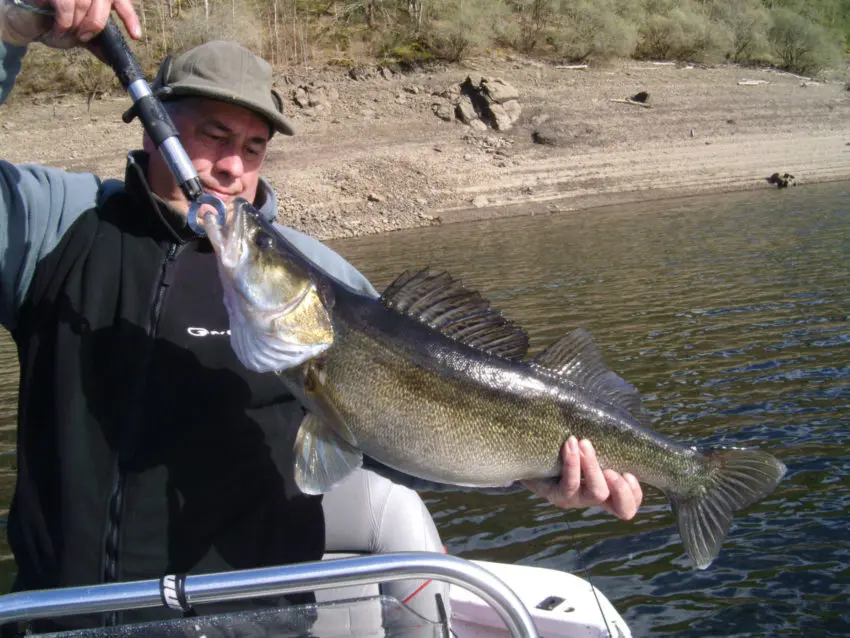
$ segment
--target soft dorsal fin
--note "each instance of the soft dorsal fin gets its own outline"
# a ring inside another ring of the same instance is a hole
[[[526,355],[529,343],[527,333],[507,319],[477,292],[467,290],[461,282],[454,280],[447,272],[433,273],[427,268],[417,273],[403,272],[384,292],[380,299],[386,307],[416,319],[456,341],[496,356],[512,360],[520,360]]]
[[[639,393],[635,388],[606,367],[601,354],[591,336],[586,330],[580,328],[555,342],[533,359],[533,365],[548,370],[577,384],[589,392],[593,393],[620,407],[639,420],[644,421],[643,407]]]

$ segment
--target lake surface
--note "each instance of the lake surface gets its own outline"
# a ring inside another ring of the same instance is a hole
[[[850,313],[850,183],[705,197],[546,216],[498,220],[336,242],[332,245],[369,276],[380,290],[405,268],[427,266],[448,271],[482,293],[531,334],[532,354],[578,326],[591,331],[611,368],[642,391],[656,430],[688,444],[757,446],[771,450],[790,468],[774,494],[739,515],[718,559],[705,571],[693,570],[684,554],[666,498],[647,487],[644,506],[633,522],[621,522],[599,510],[566,513],[527,495],[424,495],[450,552],[466,557],[519,562],[587,574],[620,610],[636,635],[730,636],[735,635],[850,635]]]
[[[702,446],[757,446],[771,450],[789,467],[787,476],[771,496],[738,515],[717,561],[706,571],[694,571],[685,557],[666,498],[647,487],[644,505],[635,521],[621,522],[597,509],[563,512],[529,495],[423,494],[450,552],[464,557],[517,562],[566,570],[587,577],[613,601],[637,636],[850,635],[850,276],[850,183],[772,190],[432,228],[331,243],[381,289],[406,268],[444,268],[489,299],[531,334],[532,354],[578,326],[590,330],[611,368],[642,391],[655,429],[682,442]],[[17,374],[14,350],[5,338],[0,341],[0,502],[4,517],[14,483],[14,427]],[[8,589],[15,566],[7,546],[0,542],[0,585]]]

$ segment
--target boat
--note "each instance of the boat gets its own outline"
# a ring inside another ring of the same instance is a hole
[[[212,574],[166,575],[158,579],[15,593],[0,596],[0,624],[58,617],[166,606],[179,614],[175,619],[32,635],[60,638],[135,638],[140,636],[210,638],[244,636],[314,637],[319,638],[383,637],[530,638],[631,638],[630,628],[604,594],[580,577],[550,568],[465,559],[447,554],[431,515],[417,493],[366,470],[359,470],[323,498],[326,521],[326,554],[321,561]],[[262,607],[229,613],[192,615],[196,605],[281,595],[309,591],[315,592],[316,603],[278,608]]]

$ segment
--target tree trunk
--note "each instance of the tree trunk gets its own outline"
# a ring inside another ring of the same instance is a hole
[[[422,23],[424,10],[424,4],[425,0],[408,0],[408,12],[410,20],[413,25],[416,32],[418,33],[422,27]]]

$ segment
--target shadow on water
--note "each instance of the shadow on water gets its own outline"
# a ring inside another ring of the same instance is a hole
[[[486,296],[529,331],[534,353],[578,325],[591,330],[609,365],[642,392],[655,429],[678,440],[702,446],[751,445],[770,449],[790,467],[787,477],[770,497],[739,514],[718,560],[706,571],[694,571],[686,560],[665,497],[649,488],[637,520],[623,523],[598,510],[563,512],[527,495],[497,496],[468,494],[424,495],[450,551],[466,557],[525,563],[589,574],[592,581],[614,602],[637,635],[850,635],[850,542],[846,539],[850,523],[850,356],[850,183],[697,198],[581,212],[455,225],[332,243],[381,289],[405,268],[443,267]],[[14,481],[14,426],[17,374],[13,348],[7,339],[0,341],[0,505],[5,511]],[[0,550],[8,574],[15,568],[6,546]]]
[[[529,496],[426,495],[448,549],[463,556],[540,565],[582,573],[582,568],[618,607],[637,635],[845,635],[850,633],[850,544],[846,537],[850,524],[850,356],[850,184],[843,183],[781,191],[762,191],[544,216],[490,221],[336,242],[334,246],[366,273],[380,290],[404,269],[428,265],[449,271],[482,293],[530,332],[533,354],[578,325],[592,332],[610,367],[641,390],[657,431],[698,446],[756,446],[770,449],[790,467],[787,477],[770,497],[739,514],[718,560],[706,571],[693,570],[684,554],[666,498],[650,487],[637,520],[621,522],[597,510],[566,514]]]

